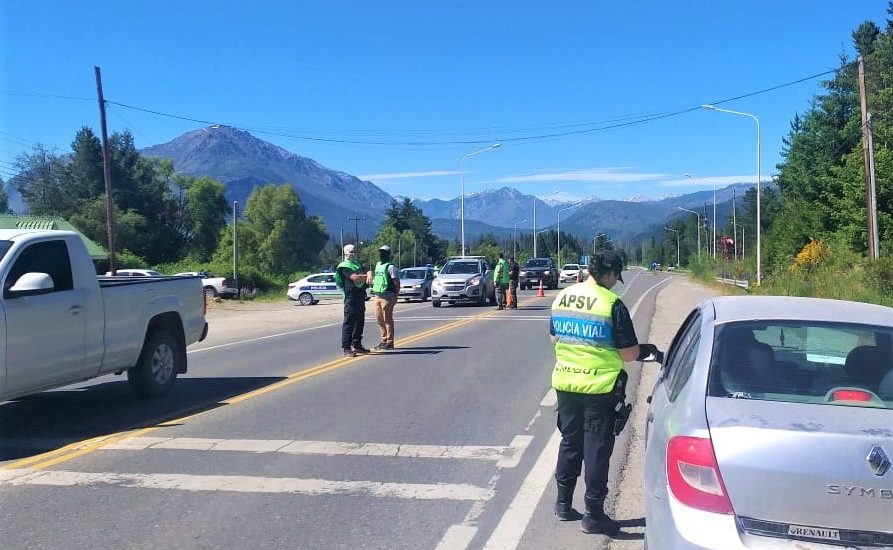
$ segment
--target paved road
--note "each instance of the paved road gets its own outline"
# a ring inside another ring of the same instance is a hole
[[[95,548],[554,548],[606,546],[609,541],[580,534],[578,524],[558,524],[550,513],[555,488],[551,478],[557,447],[553,396],[548,390],[553,357],[546,330],[550,299],[526,295],[517,311],[497,312],[489,308],[398,306],[397,350],[351,360],[339,357],[339,328],[328,324],[280,336],[217,344],[190,351],[190,371],[166,398],[136,402],[121,378],[112,377],[0,405],[0,540],[4,549]],[[632,311],[640,339],[646,341],[657,294],[671,278],[635,270],[626,275],[628,284],[617,288]],[[626,458],[626,438],[619,439],[612,484]],[[641,526],[628,521],[625,538],[641,539]],[[375,344],[377,328],[370,322],[365,344]],[[630,365],[631,380],[638,380],[639,365]]]

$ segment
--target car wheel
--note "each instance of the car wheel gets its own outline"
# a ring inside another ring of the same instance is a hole
[[[209,299],[213,299],[218,297],[218,293],[216,289],[214,287],[208,286],[209,287],[204,287],[204,293],[205,297]]]
[[[430,296],[430,292],[426,290],[423,293],[422,301],[425,302],[427,302]]]
[[[309,293],[305,292],[300,294],[298,300],[301,304],[306,306],[314,303],[313,296]]]
[[[128,381],[137,395],[143,398],[158,396],[168,391],[173,385],[179,372],[183,371],[185,359],[185,348],[179,344],[176,338],[167,329],[155,329],[145,343],[136,366],[127,371]]]
[[[437,299],[433,299],[435,300],[432,300],[432,306],[436,308],[437,308],[441,307],[441,301]]]

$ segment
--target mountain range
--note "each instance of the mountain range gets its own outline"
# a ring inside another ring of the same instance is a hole
[[[254,186],[270,183],[289,183],[294,187],[308,213],[322,217],[330,233],[337,235],[340,228],[351,234],[355,227],[351,218],[358,218],[361,236],[371,236],[377,231],[391,201],[404,197],[393,197],[373,183],[327,167],[238,129],[222,125],[215,125],[186,133],[169,142],[143,149],[140,154],[172,160],[177,173],[193,176],[210,176],[226,185],[228,199],[244,205]],[[533,226],[533,205],[536,200],[537,230],[554,228],[562,212],[561,230],[588,238],[600,231],[623,240],[646,238],[662,230],[666,220],[687,214],[679,207],[702,211],[706,203],[712,202],[712,191],[702,191],[681,195],[665,195],[659,198],[637,195],[625,200],[605,200],[593,199],[572,208],[572,203],[543,200],[508,186],[469,194],[465,199],[467,239],[472,240],[483,234],[510,236],[514,225],[519,233],[530,232]],[[431,219],[433,231],[444,239],[459,239],[460,198],[450,200],[434,199],[427,200],[413,199],[413,203]],[[736,184],[717,191],[718,210],[722,220],[729,210],[733,192],[742,197],[751,184]],[[10,205],[16,213],[24,211],[24,206],[14,189],[10,189]]]

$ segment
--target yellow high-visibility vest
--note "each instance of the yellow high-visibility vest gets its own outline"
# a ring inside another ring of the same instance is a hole
[[[566,288],[559,293],[552,305],[550,322],[556,339],[555,347],[556,361],[552,376],[552,385],[556,390],[587,394],[603,394],[612,392],[618,376],[623,369],[624,363],[614,344],[614,328],[612,318],[612,308],[618,297],[615,293],[598,285],[591,279]]]

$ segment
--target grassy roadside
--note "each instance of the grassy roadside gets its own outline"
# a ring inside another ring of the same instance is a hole
[[[763,283],[760,287],[753,286],[748,290],[717,282],[716,278],[720,276],[750,279],[750,274],[755,271],[754,266],[739,262],[726,262],[719,260],[705,259],[690,266],[690,277],[727,295],[748,294],[817,297],[871,303],[893,307],[893,258],[888,257],[875,261],[870,261],[841,244],[824,244],[821,253],[811,255],[800,255],[788,266],[764,272]]]

